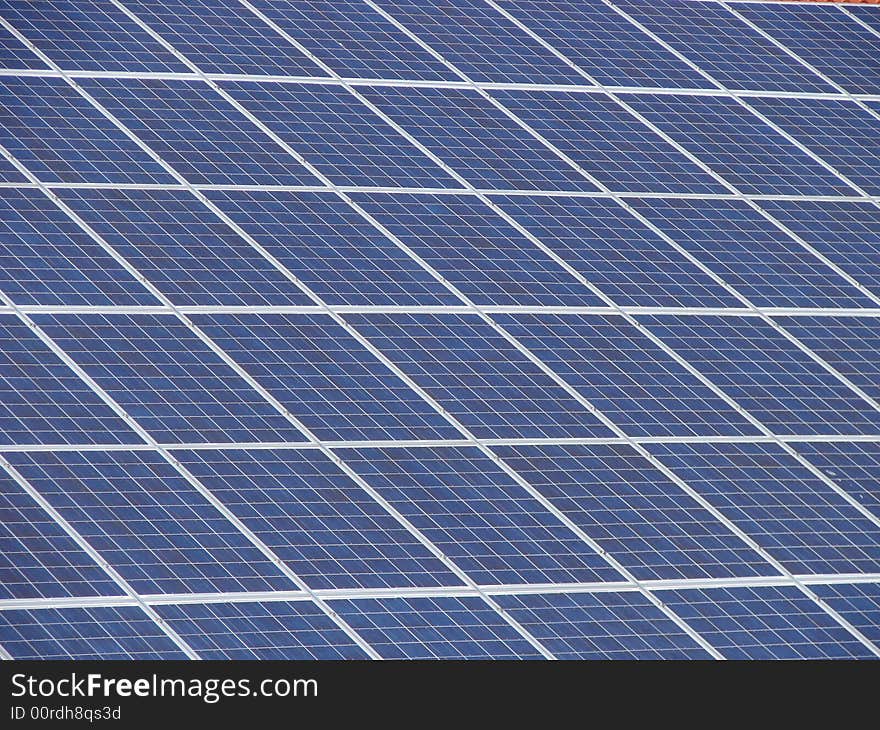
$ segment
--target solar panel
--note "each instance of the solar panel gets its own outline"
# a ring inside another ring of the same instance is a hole
[[[3,77],[0,81],[0,92],[5,102],[0,112],[0,140],[5,148],[43,182],[134,184],[139,183],[174,183],[174,179],[154,160],[89,103],[59,78]]]
[[[789,236],[743,201],[663,198],[633,201],[633,207],[700,262],[755,305],[766,307],[874,307],[874,302],[836,272],[806,251]]]
[[[880,16],[871,8],[714,0],[246,0],[8,0],[0,16],[0,657],[46,659],[727,659],[880,657]]]
[[[176,190],[124,190],[86,189],[60,192],[62,200],[165,297],[176,305],[208,306],[213,305],[309,305],[312,300],[229,226],[211,212],[189,192]],[[156,304],[156,297],[142,297],[135,304]]]
[[[731,89],[757,89],[767,91],[814,92],[825,93],[833,91],[833,87],[805,65],[792,57],[755,29],[742,22],[725,6],[715,2],[677,2],[673,0],[663,0],[647,3],[636,0],[619,0],[614,4],[686,57],[724,86]]]
[[[864,647],[811,600],[792,587],[743,588],[716,589],[688,592],[662,592],[663,600],[688,620],[729,659],[852,659],[869,657]]]
[[[309,601],[295,602],[186,604],[161,606],[157,609],[162,618],[177,632],[205,659],[264,659],[287,660],[322,659],[362,659],[367,658],[362,650],[329,618]]]
[[[110,660],[185,659],[186,655],[161,629],[138,608],[129,606],[117,607],[102,607],[26,610],[7,610],[0,613],[4,647],[18,659],[101,659]]]
[[[201,82],[169,80],[138,80],[91,79],[82,82],[83,88],[192,184],[219,184],[236,185],[259,184],[310,184],[315,179],[295,160],[225,101],[216,97],[216,93]]]
[[[179,72],[187,70],[171,53],[111,3],[94,0],[10,0],[4,3],[4,18],[53,62],[65,69],[116,72]]]
[[[772,2],[752,5],[736,5],[737,12],[842,86],[852,92],[873,93],[880,91],[880,38],[834,7],[818,8],[802,5],[780,7]]]

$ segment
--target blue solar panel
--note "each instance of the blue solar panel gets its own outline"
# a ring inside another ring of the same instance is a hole
[[[749,317],[659,315],[639,319],[656,335],[739,404],[776,433],[796,435],[829,434],[880,434],[880,413],[765,321]]]
[[[241,5],[210,0],[127,0],[126,6],[205,73],[235,73],[303,76],[327,76],[324,72],[302,52],[281,37],[254,14]]]
[[[21,658],[386,659],[405,658],[853,658],[880,654],[880,234],[880,123],[880,90],[880,15],[862,7],[657,0],[375,0],[83,0],[7,0],[0,36],[0,654]]]
[[[834,88],[818,75],[783,51],[759,32],[740,20],[723,5],[714,1],[702,2],[679,2],[675,0],[652,0],[651,4],[638,0],[618,0],[615,4],[727,88],[793,92],[834,92]]]
[[[441,4],[433,5],[415,0],[391,0],[382,3],[382,8],[411,31],[416,31],[420,39],[476,82],[491,82],[563,84],[585,84],[587,80],[513,22],[481,0],[446,0]]]
[[[874,297],[880,297],[880,218],[877,214],[877,207],[870,203],[835,201],[784,200],[780,201],[762,201],[761,205],[779,221],[821,254],[873,293]]]
[[[541,437],[573,437],[610,436],[611,432],[574,398],[567,393],[489,325],[476,316],[420,314],[390,315],[351,315],[347,319],[412,379],[475,435],[482,438]]]
[[[630,435],[640,436],[745,435],[758,433],[741,416],[623,318],[580,315],[535,315],[498,315],[497,321],[574,387],[598,409]]]
[[[88,190],[62,191],[60,197],[108,243],[175,305],[310,305],[313,301],[243,238],[187,191],[167,190]],[[155,298],[150,296],[148,301],[136,302],[156,304]]]
[[[804,4],[781,7],[775,3],[737,4],[735,10],[850,92],[880,93],[880,38],[834,7],[813,7]]]
[[[815,353],[832,365],[836,371],[847,378],[874,399],[880,399],[880,318],[814,317],[787,318],[779,318],[777,322],[803,342]]]
[[[739,301],[694,264],[617,203],[601,199],[574,197],[522,196],[493,196],[493,201],[544,244],[620,306],[738,306]]]
[[[5,0],[3,7],[4,18],[55,63],[64,69],[117,72],[184,72],[189,70],[158,42],[110,2],[94,0]]]
[[[599,0],[584,0],[574,3],[563,0],[505,0],[500,5],[599,82],[608,85],[693,88],[707,85],[701,76],[622,16]]]
[[[206,194],[214,204],[327,303],[333,305],[459,305],[460,300],[347,203],[334,194],[257,191],[211,191]]]
[[[0,472],[0,599],[46,598],[74,596],[116,596],[122,594],[121,589],[50,515],[5,472]]]
[[[262,123],[334,183],[344,185],[432,187],[460,187],[451,177],[383,120],[376,116],[357,98],[342,87],[328,85],[279,83],[223,82],[222,87],[249,111],[258,116]]]
[[[44,182],[111,183],[174,183],[174,179],[155,161],[61,79],[29,77],[24,78],[4,77],[0,79],[0,93],[4,101],[0,111],[0,143]]]
[[[880,566],[880,527],[862,514],[827,484],[778,446],[766,444],[652,444],[648,448],[668,467],[789,570],[794,573],[877,572]]]
[[[733,200],[664,199],[632,200],[633,207],[718,276],[757,306],[776,307],[870,307],[875,304],[837,273],[807,251],[789,236],[743,201]]]
[[[185,659],[186,655],[140,608],[131,606],[103,607],[0,611],[0,643],[16,659],[64,660],[73,659],[132,660]]]
[[[778,574],[773,568],[729,529],[629,446],[557,446],[497,446],[494,451],[613,557],[617,559],[639,579],[713,578]]]
[[[295,573],[313,589],[389,588],[426,587],[463,585],[424,545],[327,456],[314,450],[261,450],[250,451],[199,451],[175,453],[192,473]]]
[[[604,302],[529,239],[477,198],[455,195],[354,195],[354,200],[398,238],[476,304],[493,305],[602,306]]]
[[[199,315],[193,319],[258,382],[272,394],[320,438],[328,440],[352,440],[426,438],[454,438],[459,434],[431,406],[388,369],[339,325],[327,318],[308,315],[225,315]]]
[[[377,12],[362,2],[347,0],[259,0],[252,4],[283,30],[343,77],[396,78],[434,80],[455,80],[457,76]]]
[[[496,612],[479,598],[465,597],[442,597],[438,598],[395,598],[379,600],[334,601],[332,607],[357,630],[384,659],[540,659],[541,655]]]
[[[42,341],[14,316],[2,316],[0,320],[0,444],[98,444],[141,443],[141,439],[71,370]]]
[[[593,594],[504,595],[498,597],[499,604],[558,658],[564,660],[591,659],[708,659],[710,655],[669,618],[640,593],[602,593]]]
[[[793,587],[759,587],[660,592],[658,597],[674,610],[728,659],[849,659],[873,657],[869,651],[812,600]]]
[[[759,97],[750,100],[751,104],[786,132],[868,193],[875,195],[880,194],[880,144],[877,133],[880,123],[880,104],[869,104],[875,116],[851,101],[832,99],[775,99]]]
[[[626,97],[626,102],[670,137],[744,194],[832,195],[851,194],[852,189],[757,117],[732,99],[712,96],[688,96],[631,94]]]
[[[873,583],[847,584],[823,585],[815,586],[813,590],[835,610],[873,642],[877,643],[880,639],[880,584]]]
[[[799,443],[794,445],[798,452],[842,488],[859,504],[880,518],[880,491],[877,487],[880,482],[880,443],[875,442],[855,443]]]
[[[295,602],[190,604],[158,606],[157,610],[164,620],[204,659],[262,659],[273,660],[340,659],[365,659],[367,655],[326,614],[308,600]]]
[[[206,85],[198,81],[113,79],[97,79],[82,81],[83,87],[152,149],[192,184],[316,184],[315,178],[290,155]]]
[[[484,584],[564,583],[621,579],[619,573],[608,565],[594,550],[478,449],[444,447],[436,448],[340,450],[336,453],[475,581]]]
[[[0,28],[0,68],[7,69],[47,69],[48,67],[38,56],[31,51],[17,38],[5,28]]]
[[[443,88],[406,88],[375,87],[362,90],[363,95],[471,184],[479,188],[539,190],[575,190],[596,191],[595,187],[574,169],[564,164],[545,146],[475,91]]]
[[[875,8],[869,6],[859,7],[851,6],[847,8],[847,12],[876,32],[880,34],[880,12]]]
[[[57,343],[148,432],[160,442],[298,441],[305,437],[202,342],[176,317],[158,315],[38,315],[36,319]]]
[[[296,588],[256,547],[161,456],[148,452],[36,452],[11,454],[7,457],[16,469],[107,562],[140,594],[193,593],[282,590]]]
[[[498,99],[579,165],[605,185],[614,191],[685,193],[725,193],[725,188],[608,96],[589,93],[529,91],[516,90],[492,92]]]
[[[69,305],[120,305],[157,304],[155,297],[89,236],[41,191],[29,189],[5,189],[0,200],[0,287],[16,304]]]

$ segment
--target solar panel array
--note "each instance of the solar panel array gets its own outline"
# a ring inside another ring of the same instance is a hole
[[[0,24],[0,655],[9,658],[848,658],[880,656],[880,7],[654,0],[3,0]]]

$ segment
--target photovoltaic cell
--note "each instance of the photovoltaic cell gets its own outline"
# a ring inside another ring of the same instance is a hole
[[[439,195],[355,194],[353,199],[474,303],[485,305],[603,306],[604,302],[531,241],[479,199],[468,196]]]
[[[652,444],[647,447],[667,466],[790,571],[797,574],[877,572],[880,566],[880,526],[862,514],[827,484],[776,445],[755,443]]]
[[[617,0],[615,4],[700,68],[726,87],[732,89],[757,89],[770,91],[834,93],[834,88],[815,73],[792,57],[716,2],[677,2],[673,0],[658,0],[648,3],[637,0]]]
[[[871,292],[875,298],[880,297],[880,224],[876,205],[869,203],[838,201],[781,200],[777,201],[762,201],[761,205],[779,221],[807,243]]]
[[[477,448],[426,447],[412,448],[342,450],[335,452],[473,580],[481,584],[515,584],[617,580],[622,578],[594,550]]]
[[[742,192],[747,194],[830,195],[852,194],[852,189],[763,121],[732,99],[713,96],[690,96],[630,94],[625,97],[626,102],[681,146]]]
[[[224,82],[220,85],[244,107],[336,185],[425,187],[461,187],[438,166],[343,87],[330,85],[240,82]]]
[[[613,433],[600,423],[587,409],[555,383],[495,330],[477,316],[440,314],[360,314],[347,316],[347,320],[462,424],[479,438],[609,437]]]
[[[295,589],[295,585],[160,455],[149,452],[113,452],[55,452],[12,453],[7,457],[14,467],[139,594],[195,593],[284,590]]]
[[[880,519],[880,454],[880,443],[874,442],[805,443],[794,444],[798,452],[848,493],[853,499]]]
[[[704,265],[757,306],[770,307],[873,307],[874,303],[832,269],[747,204],[737,200],[661,199],[629,200],[632,206]]]
[[[40,190],[24,189],[4,189],[0,202],[0,289],[17,304],[66,305],[155,305],[158,301],[141,284],[104,250]]]
[[[763,97],[755,97],[749,100],[751,104],[786,132],[868,193],[874,195],[880,194],[880,143],[877,138],[877,132],[880,127],[880,119],[849,100],[843,99],[775,99]],[[880,104],[872,103],[868,107],[880,116]]]
[[[88,79],[81,82],[83,87],[155,152],[191,183],[237,185],[260,184],[316,184],[316,180],[300,163],[203,82],[153,79]]]
[[[291,602],[190,604],[157,606],[156,610],[169,624],[203,659],[292,660],[331,659],[366,659],[367,655],[332,620],[310,601]]]
[[[874,399],[880,399],[880,331],[880,318],[828,317],[785,317],[775,320],[844,376]]]
[[[189,70],[158,42],[110,2],[95,0],[6,0],[3,4],[4,18],[62,69],[117,72],[185,72]]]
[[[498,4],[516,17],[545,41],[602,84],[611,85],[686,88],[698,88],[706,85],[705,79],[625,18],[599,0],[581,0],[575,3],[558,0],[504,0]]]
[[[589,93],[512,90],[493,90],[492,95],[604,185],[615,191],[677,193],[724,193],[726,189],[608,96]]]
[[[361,89],[361,93],[444,162],[475,187],[500,189],[596,191],[595,187],[574,169],[562,163],[555,154],[477,92],[463,89],[374,87]]]
[[[778,575],[777,571],[718,520],[630,446],[604,445],[599,446],[556,445],[552,446],[498,446],[492,450],[610,554],[642,580],[663,579],[718,578],[737,576]]]
[[[71,370],[42,341],[14,316],[2,316],[0,320],[0,443],[21,445],[38,444],[125,444],[141,443],[141,439]]]
[[[818,585],[812,589],[834,609],[870,640],[876,644],[880,639],[880,584],[874,583]]]
[[[501,595],[497,597],[498,602],[516,620],[543,644],[558,660],[651,659],[709,659],[709,654],[646,598],[638,592],[616,593],[594,593]]]
[[[115,596],[123,594],[121,589],[33,498],[3,470],[0,474],[0,599],[50,598],[77,596]]]
[[[0,68],[7,69],[47,69],[48,67],[36,54],[31,51],[11,33],[6,28],[0,27]],[[7,8],[4,4],[4,13]]]
[[[23,77],[2,77],[0,81],[0,90],[4,103],[0,110],[0,143],[44,183],[102,183],[106,184],[155,183],[173,184],[175,180],[152,159],[64,81],[57,78]]]
[[[756,429],[636,328],[620,317],[605,317],[597,315],[539,314],[503,315],[494,317],[497,321],[600,411],[631,436],[745,435],[758,433]]]
[[[396,598],[377,600],[335,601],[330,605],[385,659],[541,659],[541,654],[496,612],[478,597],[439,597],[435,598]]]
[[[880,414],[868,404],[768,323],[757,318],[748,317],[656,315],[639,318],[641,322],[743,407],[776,433],[787,435],[838,434],[877,434],[880,427]]]
[[[16,659],[63,660],[77,659],[128,660],[187,659],[186,655],[139,607],[131,606],[102,607],[0,611],[0,644]]]
[[[61,198],[157,289],[176,305],[310,305],[314,302],[231,227],[221,220],[191,193],[184,190],[85,190],[59,191]],[[157,304],[151,294],[146,304]]]
[[[492,200],[521,225],[620,306],[738,306],[740,302],[665,241],[617,203],[595,198],[510,195],[505,197],[493,196]]]
[[[127,0],[126,7],[133,12],[205,73],[234,73],[303,76],[328,76],[315,63],[242,5],[208,0]]]
[[[869,6],[863,7],[851,7],[847,7],[847,12],[868,26],[876,32],[880,34],[880,12],[875,8]]]
[[[314,589],[393,588],[448,586],[462,585],[461,581],[413,535],[362,488],[326,456],[315,450],[260,450],[250,451],[222,451],[202,450],[175,454],[187,468],[299,577]]]
[[[302,441],[303,436],[176,317],[162,315],[75,314],[71,315],[35,315],[39,323],[62,348],[139,424],[159,442]]]
[[[448,0],[440,5],[431,5],[413,0],[382,0],[381,7],[471,79],[478,82],[566,84],[586,84],[587,80],[513,22],[481,0]]]
[[[880,38],[835,8],[814,7],[804,4],[781,7],[773,3],[749,4],[736,4],[737,11],[834,81],[854,93],[880,93]]]
[[[325,302],[331,305],[459,305],[461,301],[352,207],[336,195],[307,192],[259,191],[229,191],[207,191],[209,199]]]
[[[455,438],[459,433],[340,325],[323,316],[299,315],[224,315],[197,315],[193,320],[254,378],[320,438],[326,440],[365,440]]]
[[[381,15],[364,3],[348,0],[258,0],[252,4],[341,76],[352,77],[436,80],[456,80],[456,76],[441,63]]]
[[[657,595],[728,659],[842,659],[869,658],[874,655],[814,602],[795,587],[764,587],[757,588],[730,588],[684,591],[663,591]]]

